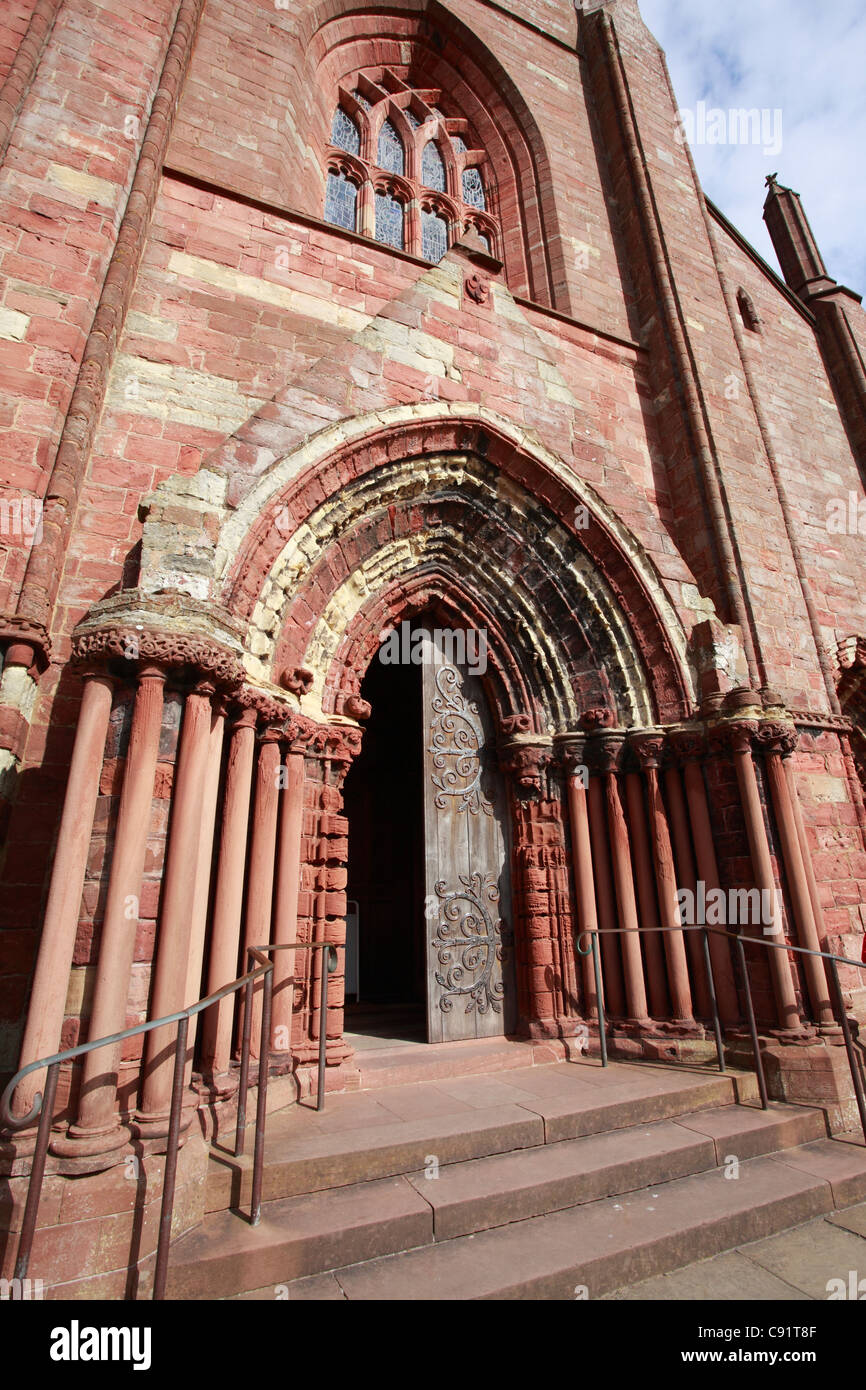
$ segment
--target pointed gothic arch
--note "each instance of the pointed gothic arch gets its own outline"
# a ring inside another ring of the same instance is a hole
[[[548,194],[553,182],[547,147],[529,104],[515,81],[479,38],[462,21],[435,1],[422,10],[408,0],[401,0],[383,10],[371,7],[360,12],[346,0],[320,5],[301,24],[301,40],[306,51],[308,84],[318,111],[318,134],[322,152],[321,186],[311,198],[310,210],[320,216],[327,166],[325,152],[335,108],[343,99],[365,131],[367,124],[362,106],[353,100],[359,74],[387,70],[407,78],[412,89],[442,95],[444,109],[440,126],[457,132],[469,124],[486,156],[489,188],[495,185],[502,236],[495,253],[502,256],[511,291],[567,313],[571,311],[563,248],[556,211]],[[406,122],[403,134],[417,136]]]

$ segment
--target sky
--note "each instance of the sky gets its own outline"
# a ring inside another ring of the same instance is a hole
[[[665,51],[676,98],[695,137],[690,141],[700,179],[707,195],[777,271],[778,264],[762,219],[765,175],[777,171],[780,184],[798,191],[831,277],[866,296],[866,0],[685,0],[638,0],[644,20]],[[730,110],[756,109],[765,113],[767,144],[730,139]],[[725,113],[724,124],[709,114],[714,108]],[[724,134],[727,143],[710,143],[713,134]],[[699,102],[705,103],[702,122]]]

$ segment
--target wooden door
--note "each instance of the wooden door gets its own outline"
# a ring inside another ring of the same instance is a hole
[[[480,678],[455,661],[442,632],[428,627],[425,631],[422,668],[424,757],[425,886],[428,1041],[439,1042],[512,1033],[516,1023],[511,908],[509,819],[503,779],[498,767],[492,723]]]

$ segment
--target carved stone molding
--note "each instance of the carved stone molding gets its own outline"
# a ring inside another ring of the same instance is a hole
[[[613,711],[604,707],[587,709],[581,716],[580,721],[581,725],[589,734],[601,729],[612,728],[616,723],[616,717]]]
[[[141,660],[152,662],[171,670],[190,667],[193,675],[213,680],[217,687],[232,690],[244,681],[243,655],[243,630],[235,617],[216,604],[202,602],[176,592],[145,594],[138,590],[126,590],[97,603],[75,628],[72,643],[72,658],[75,663],[126,661],[134,671]]]

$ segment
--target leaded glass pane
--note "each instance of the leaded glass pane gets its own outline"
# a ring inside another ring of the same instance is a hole
[[[394,173],[402,174],[404,170],[404,154],[402,144],[396,131],[390,122],[386,120],[381,129],[378,142],[377,164],[382,168]]]
[[[332,144],[356,156],[360,151],[360,136],[359,131],[354,121],[342,108],[338,108],[334,114],[331,137]]]
[[[410,108],[406,108],[404,113],[412,129],[416,129],[420,126],[421,122],[417,115]]]
[[[422,237],[422,255],[425,260],[436,263],[445,255],[448,246],[447,225],[446,219],[436,213],[422,210],[421,215]]]
[[[377,192],[375,196],[375,210],[376,216],[375,239],[396,249],[403,250],[403,225],[404,213],[402,204],[390,195]]]
[[[325,220],[332,224],[354,231],[356,227],[357,187],[341,173],[329,172],[327,178],[325,208]]]
[[[356,100],[364,109],[369,111],[371,109],[371,105],[368,99],[363,95],[359,89],[355,89],[352,94]]]
[[[460,134],[456,134],[452,137],[454,146],[458,153],[465,153],[468,148],[463,138]]]
[[[421,172],[421,181],[424,186],[440,191],[446,191],[446,176],[444,163],[435,142],[431,141],[426,144],[422,153]]]
[[[479,231],[478,235],[488,253],[491,253],[491,247],[489,235]]]
[[[463,201],[469,205],[484,210],[486,205],[483,186],[480,174],[477,168],[473,167],[463,171],[462,180]]]

